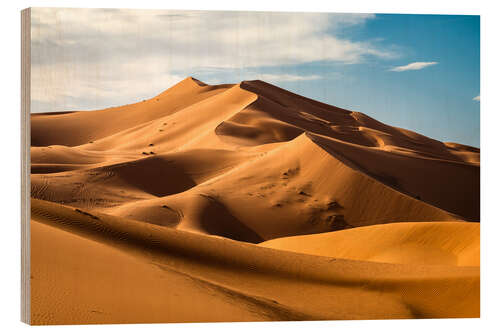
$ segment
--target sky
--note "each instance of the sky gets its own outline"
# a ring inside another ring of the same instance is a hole
[[[132,103],[155,96],[190,75],[209,84],[236,83],[245,80],[260,79],[307,97],[350,110],[361,112],[390,125],[406,128],[442,141],[451,141],[480,147],[480,16],[372,14],[303,13],[91,9],[34,8],[32,12],[32,63],[31,78],[32,112],[51,112],[75,110],[91,110]]]

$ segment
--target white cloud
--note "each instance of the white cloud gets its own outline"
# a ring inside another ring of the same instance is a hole
[[[105,106],[128,103],[151,96],[167,88],[177,80],[189,75],[195,76],[204,70],[214,68],[237,72],[254,68],[293,65],[317,61],[325,61],[347,63],[360,63],[367,57],[390,58],[396,56],[392,51],[381,49],[368,42],[353,41],[339,35],[345,32],[346,27],[361,25],[375,16],[371,14],[336,14],[314,13],[239,12],[95,9],[34,8],[32,12],[32,79],[34,108],[39,101],[40,111],[50,111],[40,107],[60,110],[71,109],[100,108]],[[313,80],[314,75],[300,77],[282,75],[272,78],[276,81]]]
[[[472,99],[475,101],[480,101],[480,95],[479,95],[475,97]]]
[[[116,64],[112,66],[98,66],[84,63],[77,66],[63,66],[55,64],[33,66],[31,71],[32,85],[31,89],[32,107],[32,112],[43,112],[73,110],[84,110],[97,109],[127,104],[150,98],[182,80],[185,76],[171,74],[161,68],[161,63],[156,66],[143,66],[139,63]]]
[[[427,67],[438,64],[438,62],[415,62],[402,66],[395,67],[390,69],[390,71],[400,72],[404,71],[415,70],[420,70]]]
[[[318,75],[303,75],[305,76],[286,74],[260,74],[255,77],[264,81],[275,82],[283,82],[304,81],[317,80],[322,78],[322,76]]]

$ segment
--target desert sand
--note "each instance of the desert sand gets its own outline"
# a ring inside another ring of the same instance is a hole
[[[31,318],[33,324],[57,324],[358,319],[477,317],[480,313],[479,207],[480,149],[432,139],[417,133],[384,124],[362,113],[337,108],[292,93],[262,81],[244,81],[238,84],[210,85],[189,77],[154,98],[133,104],[101,110],[31,114],[31,132]]]

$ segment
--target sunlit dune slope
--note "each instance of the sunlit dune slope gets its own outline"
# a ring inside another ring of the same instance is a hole
[[[190,105],[195,104],[209,97],[221,93],[233,85],[209,86],[191,78],[187,78],[159,95],[150,99],[128,105],[95,111],[60,113],[32,114],[31,142],[32,146],[62,145],[71,146],[81,145],[139,125],[171,114]]]
[[[412,264],[468,266],[479,266],[480,251],[479,236],[479,223],[455,222],[442,223],[438,222],[412,222],[410,223],[395,223],[365,227],[321,234],[280,238],[261,243],[262,246],[290,251],[331,257],[379,262]]]

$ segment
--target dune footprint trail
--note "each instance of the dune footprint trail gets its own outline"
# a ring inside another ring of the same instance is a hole
[[[189,77],[154,98],[134,104],[101,110],[32,115],[31,181],[32,211],[32,320],[38,324],[287,320],[462,317],[479,317],[479,149],[453,143],[443,143],[411,131],[383,124],[365,115],[314,101],[261,81],[245,81],[235,85],[208,85]],[[193,305],[192,297],[201,299]]]

